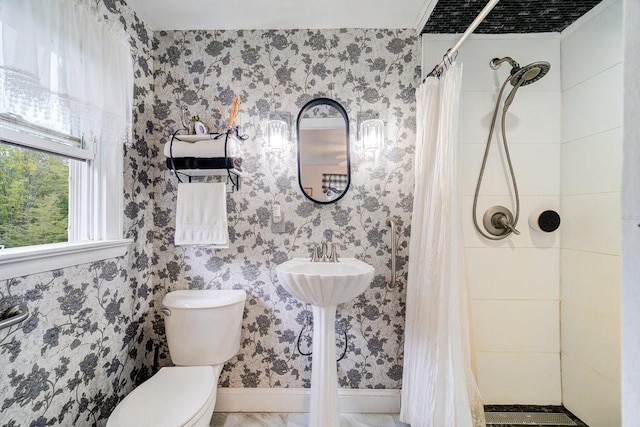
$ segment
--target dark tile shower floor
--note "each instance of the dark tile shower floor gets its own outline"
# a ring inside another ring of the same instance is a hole
[[[575,422],[575,426],[584,427],[588,427],[587,425],[572,413],[562,406],[546,406],[524,405],[487,405],[485,408],[485,413],[492,412],[503,412],[526,413],[561,413],[566,414],[569,418]],[[491,427],[521,427],[528,424],[491,424]],[[529,424],[532,425],[550,427],[565,427],[563,424],[562,426],[555,424]]]

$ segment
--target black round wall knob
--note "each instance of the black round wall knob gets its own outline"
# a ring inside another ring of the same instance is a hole
[[[535,230],[546,232],[552,232],[558,229],[560,225],[561,221],[560,215],[556,211],[552,210],[543,210],[545,211],[536,212],[532,214],[529,220],[530,226]]]

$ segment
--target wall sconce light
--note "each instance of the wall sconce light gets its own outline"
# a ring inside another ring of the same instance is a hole
[[[267,123],[267,135],[268,145],[273,152],[282,152],[287,148],[289,141],[291,118],[291,113],[271,113],[270,119]]]
[[[367,151],[375,151],[383,148],[384,138],[384,122],[371,114],[358,113],[358,118],[360,138],[363,145],[363,149]]]

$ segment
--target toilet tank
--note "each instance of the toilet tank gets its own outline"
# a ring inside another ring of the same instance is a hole
[[[241,330],[246,292],[242,290],[180,290],[167,293],[163,299],[163,307],[169,310],[162,310],[165,314],[165,327],[171,359],[174,364],[180,366],[199,366],[223,364],[237,353],[240,346]]]

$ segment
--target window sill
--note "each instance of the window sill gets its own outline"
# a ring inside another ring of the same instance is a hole
[[[129,239],[90,241],[50,244],[18,248],[0,249],[0,280],[2,280],[83,264],[124,256],[133,240]]]

